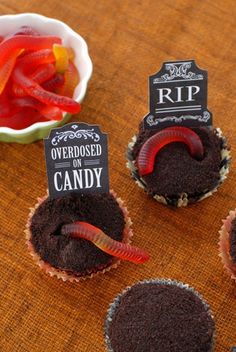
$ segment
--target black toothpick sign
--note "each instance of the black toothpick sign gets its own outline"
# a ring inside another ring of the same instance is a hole
[[[86,193],[97,192],[109,192],[108,158],[107,135],[101,132],[100,128],[96,125],[89,125],[85,123],[70,123],[60,128],[52,129],[48,138],[44,140],[46,163],[48,180],[49,196],[53,198],[60,197],[72,192]]]
[[[208,126],[212,125],[212,114],[207,108],[207,71],[199,69],[193,60],[185,60],[187,61],[167,62],[163,63],[161,70],[155,74],[149,77],[149,88],[150,110],[149,114],[144,117],[144,126],[148,129],[160,129],[174,125],[195,127],[193,126]]]

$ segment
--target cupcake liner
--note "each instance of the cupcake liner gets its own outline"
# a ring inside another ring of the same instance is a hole
[[[236,209],[234,210],[229,212],[229,214],[225,220],[222,220],[223,224],[219,232],[220,233],[219,248],[219,255],[221,258],[224,266],[227,271],[231,276],[232,279],[236,281],[236,265],[233,261],[230,255],[230,244],[229,239],[232,221],[235,219],[236,215]]]
[[[120,259],[113,257],[112,262],[106,267],[102,266],[99,271],[99,267],[96,268],[97,272],[92,272],[88,274],[83,274],[81,277],[72,272],[70,273],[62,269],[56,268],[52,266],[48,263],[41,259],[39,255],[36,252],[31,242],[31,233],[30,229],[31,221],[32,217],[36,210],[40,205],[48,196],[48,194],[43,197],[37,199],[38,201],[34,207],[29,209],[30,211],[25,231],[26,237],[26,243],[31,256],[37,265],[48,274],[52,277],[55,276],[59,279],[61,279],[64,281],[77,282],[91,278],[99,274],[103,274],[109,271],[114,268],[117,268],[120,263]],[[125,222],[125,227],[123,231],[123,238],[122,242],[129,244],[131,243],[131,237],[133,236],[133,232],[131,228],[132,222],[129,216],[128,210],[124,205],[124,203],[121,198],[118,198],[116,194],[112,189],[110,192],[114,197],[123,213]]]
[[[220,177],[215,188],[196,194],[190,195],[186,193],[183,193],[178,196],[174,197],[166,197],[157,194],[153,196],[154,199],[161,203],[166,205],[170,205],[178,207],[183,207],[189,204],[193,203],[198,202],[210,196],[215,192],[216,192],[218,188],[223,182],[226,178],[228,173],[231,159],[229,147],[227,144],[227,141],[222,132],[220,128],[216,128],[215,131],[218,138],[222,140],[221,154]],[[136,136],[133,136],[131,141],[128,145],[127,153],[126,155],[127,161],[126,166],[131,172],[132,177],[138,185],[138,186],[147,191],[147,186],[143,178],[139,174],[138,168],[136,166],[136,161],[132,155],[133,148],[136,142],[137,138]]]
[[[168,279],[145,279],[147,280],[140,281],[136,283],[135,284],[135,285],[140,284],[146,284],[148,283],[160,285],[170,285],[177,286],[193,293],[200,299],[210,317],[214,320],[214,317],[209,305],[208,304],[203,298],[201,294],[200,294],[187,284],[180,282],[176,280]],[[117,295],[113,302],[110,304],[105,321],[104,328],[104,333],[105,341],[107,349],[108,352],[115,352],[111,345],[111,342],[109,336],[109,328],[112,321],[114,315],[121,301],[122,296],[131,289],[134,285],[125,288],[121,293]],[[215,330],[213,334],[211,349],[207,352],[213,352],[215,347],[216,334]]]

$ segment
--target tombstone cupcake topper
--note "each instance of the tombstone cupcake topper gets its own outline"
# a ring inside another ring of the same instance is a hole
[[[175,125],[192,127],[207,126],[212,126],[212,114],[207,108],[207,71],[199,69],[193,60],[185,60],[187,61],[164,62],[160,71],[149,77],[149,104],[150,110],[149,114],[144,117],[144,127],[147,129],[162,129],[166,127]]]
[[[44,140],[49,192],[50,197],[55,198],[65,195],[72,192],[89,193],[109,193],[108,160],[107,135],[101,132],[99,126],[95,125],[89,125],[85,123],[70,123],[60,128],[52,129],[48,138]]]
[[[212,128],[212,114],[207,108],[207,72],[198,68],[193,59],[184,61],[165,62],[160,71],[149,77],[150,103],[150,111],[141,122],[138,133],[134,135],[129,143],[126,155],[127,159],[127,166],[136,182],[141,187],[152,197],[163,204],[181,207],[204,199],[213,194],[225,179],[229,170],[230,158],[230,149],[220,128]]]
[[[137,264],[146,262],[149,258],[148,254],[137,247],[132,247],[128,242],[128,238],[124,237],[124,242],[114,238],[106,224],[104,233],[104,225],[98,220],[91,219],[91,208],[88,215],[89,221],[86,221],[86,216],[81,220],[80,209],[83,205],[83,198],[86,204],[86,193],[88,198],[95,205],[98,200],[104,198],[104,206],[107,201],[111,201],[111,207],[115,208],[120,205],[119,200],[112,202],[113,193],[109,189],[107,135],[101,132],[99,126],[95,125],[89,125],[85,123],[71,123],[60,128],[51,130],[49,137],[44,140],[47,170],[49,194],[55,204],[59,204],[56,198],[59,198],[68,205],[67,201],[73,198],[76,203],[76,197],[65,197],[70,193],[74,192],[83,194],[77,206],[76,214],[71,219],[68,223],[68,213],[64,224],[61,217],[61,228],[60,232],[61,236],[66,236],[79,241],[81,238],[93,243],[100,250],[117,258],[130,261]],[[124,219],[128,221],[126,217],[126,210],[121,209]],[[99,207],[95,206],[94,212],[99,211]],[[107,211],[105,211],[105,217],[107,217]],[[96,226],[97,222],[100,226]]]

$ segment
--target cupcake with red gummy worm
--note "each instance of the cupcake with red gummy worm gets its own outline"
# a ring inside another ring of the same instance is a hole
[[[215,326],[212,314],[208,305],[199,294],[192,288],[185,284],[173,280],[156,279],[152,280],[145,280],[125,289],[122,293],[118,295],[110,306],[105,323],[105,341],[109,352],[128,352],[132,351],[141,352],[148,352],[152,351],[159,352],[209,352],[214,350]]]
[[[76,281],[87,278],[92,278],[95,274],[102,273],[116,267],[120,263],[119,258],[125,259],[135,262],[143,262],[148,259],[148,255],[135,247],[131,247],[129,244],[132,234],[131,225],[131,221],[121,199],[116,197],[114,191],[109,194],[87,194],[71,193],[66,196],[60,197],[55,199],[51,199],[47,196],[39,200],[35,207],[31,209],[26,229],[27,243],[29,250],[35,261],[42,269],[51,276],[55,276],[63,280]]]
[[[133,177],[138,185],[146,191],[151,196],[159,202],[179,207],[188,205],[206,198],[216,191],[219,186],[224,180],[229,170],[230,158],[230,152],[226,139],[219,128],[199,127],[192,128],[189,130],[196,134],[195,139],[199,137],[201,141],[203,150],[203,154],[201,158],[194,157],[189,151],[187,143],[179,143],[181,140],[173,140],[169,143],[164,142],[159,148],[155,156],[152,169],[147,173],[143,173],[139,164],[139,158],[146,146],[157,133],[157,131],[149,130],[145,130],[141,122],[138,135],[134,136],[128,146],[127,155],[127,166],[130,170]],[[158,133],[166,132],[170,128],[166,128]],[[181,129],[181,127],[173,126],[177,129]]]
[[[220,236],[220,240],[219,244],[220,248],[220,256],[224,265],[224,266],[228,272],[231,276],[232,279],[236,280],[236,209],[231,211],[230,210],[229,214],[225,220],[223,220],[223,224],[220,231],[219,230]]]

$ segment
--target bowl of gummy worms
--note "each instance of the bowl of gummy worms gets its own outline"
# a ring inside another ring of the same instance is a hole
[[[64,124],[69,120],[72,114],[78,114],[81,108],[80,104],[86,93],[87,85],[92,73],[92,63],[88,53],[88,48],[84,39],[67,25],[59,20],[32,13],[0,16],[0,135],[0,141],[7,142],[29,143],[47,137],[51,129]]]

